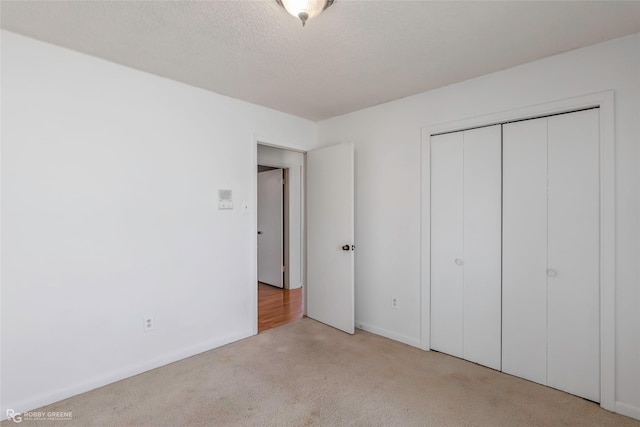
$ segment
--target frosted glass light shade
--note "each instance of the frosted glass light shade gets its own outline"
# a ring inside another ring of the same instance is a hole
[[[306,21],[316,16],[333,3],[333,0],[276,0],[293,16],[298,18],[302,21],[303,27],[306,23]]]

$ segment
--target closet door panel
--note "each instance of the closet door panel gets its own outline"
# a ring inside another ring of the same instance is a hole
[[[503,125],[503,193],[502,312],[502,371],[546,385],[547,318],[547,119],[535,119]]]
[[[463,136],[461,132],[431,137],[431,348],[461,358],[463,354],[463,267],[454,261],[462,258],[463,234],[462,230],[463,222]]]
[[[596,401],[600,401],[599,318],[599,125],[598,109],[554,116],[548,119],[548,178],[549,182],[548,199],[548,294],[548,385]]]
[[[499,370],[501,366],[501,178],[501,125],[464,131],[464,238],[464,331],[464,358],[477,363]]]

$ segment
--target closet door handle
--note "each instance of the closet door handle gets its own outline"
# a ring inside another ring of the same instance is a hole
[[[455,264],[461,266],[459,265],[463,265],[463,263],[462,259],[456,258],[455,260]]]
[[[557,273],[554,269],[548,269],[547,271],[547,275],[550,277],[554,277],[558,274]]]

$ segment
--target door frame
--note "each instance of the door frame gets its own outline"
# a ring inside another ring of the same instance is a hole
[[[257,205],[258,145],[295,152],[303,154],[303,164],[301,172],[301,176],[300,239],[300,263],[302,287],[302,303],[303,315],[306,315],[306,293],[304,287],[306,280],[306,223],[305,219],[306,195],[306,191],[304,174],[306,166],[306,151],[284,145],[280,145],[271,143],[266,139],[253,134],[251,147],[252,151],[252,175],[250,193],[250,198],[253,208],[249,210],[250,214],[251,228],[250,246],[252,255],[252,277],[250,290],[252,309],[252,321],[253,335],[258,334],[258,293],[257,284],[258,280],[257,251],[257,233],[258,229],[257,216]],[[291,168],[297,167],[297,165],[283,162],[260,162],[263,166],[268,166],[291,170]],[[285,247],[291,248],[290,242],[285,242]],[[289,259],[285,259],[285,266],[289,267]],[[286,275],[290,274],[291,269],[287,268]],[[289,229],[289,239],[292,237]],[[286,209],[290,213],[288,205]],[[290,174],[286,173],[288,179]],[[288,184],[286,188],[290,188]],[[290,280],[286,281],[290,284]]]
[[[615,393],[615,265],[616,258],[615,249],[615,133],[614,110],[614,90],[597,93],[509,110],[445,123],[426,126],[421,129],[421,295],[421,332],[420,345],[423,350],[430,350],[430,197],[430,140],[432,135],[463,130],[513,121],[528,119],[595,107],[599,107],[600,185],[600,406],[605,409],[616,412]]]

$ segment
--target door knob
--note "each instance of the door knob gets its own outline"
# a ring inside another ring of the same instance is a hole
[[[552,269],[548,269],[547,271],[547,275],[550,277],[554,277],[558,274],[557,273],[556,271]]]
[[[343,245],[342,248],[342,250],[347,251],[351,250],[350,249],[350,245]]]
[[[455,258],[455,264],[458,265],[463,265],[463,263],[462,259],[457,258],[456,260]]]

